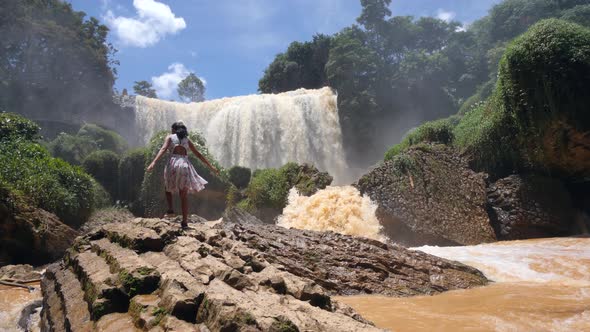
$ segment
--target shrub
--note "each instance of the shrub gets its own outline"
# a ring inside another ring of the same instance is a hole
[[[450,145],[454,139],[454,135],[453,131],[456,119],[454,116],[450,118],[442,119],[425,123],[408,134],[402,141],[402,142],[392,147],[385,155],[385,160],[390,160],[401,152],[416,144],[428,142],[433,143],[440,143]]]
[[[125,140],[117,133],[113,131],[105,129],[97,125],[93,124],[85,124],[78,132],[77,136],[82,137],[86,137],[90,139],[96,143],[99,149],[104,150],[108,150],[112,151],[116,153],[123,153],[127,148],[127,144]]]
[[[73,227],[78,227],[87,220],[94,206],[92,178],[80,168],[71,165],[62,160],[53,158],[49,155],[48,151],[38,144],[27,140],[20,140],[7,141],[0,143],[0,181],[10,184],[11,188],[21,193],[34,205],[56,214],[65,223]]]
[[[144,178],[146,167],[146,154],[148,153],[148,149],[144,148],[139,148],[128,151],[121,159],[118,167],[119,180],[119,196],[118,198],[127,203],[134,203],[139,197],[141,186]]]
[[[229,178],[230,182],[240,189],[243,189],[247,187],[250,181],[251,177],[251,171],[249,168],[238,166],[234,166],[228,170]]]
[[[63,159],[69,163],[76,165],[81,165],[84,158],[99,149],[98,145],[90,138],[85,136],[75,136],[64,133],[60,133],[53,141],[48,144],[48,149],[54,157]]]
[[[39,134],[40,128],[37,124],[19,115],[12,113],[0,113],[0,141],[20,139],[31,141],[36,140],[40,138]]]
[[[100,150],[92,153],[85,158],[83,162],[83,168],[90,174],[110,193],[111,197],[116,198],[118,185],[117,185],[119,177],[118,173],[119,163],[119,159],[118,155],[111,151],[105,150]]]

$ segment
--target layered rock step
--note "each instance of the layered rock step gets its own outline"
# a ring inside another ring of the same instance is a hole
[[[444,290],[484,285],[487,281],[479,271],[466,266],[388,244],[330,233],[319,233],[285,229],[274,225],[201,222],[192,224],[188,230],[181,231],[178,226],[161,219],[135,219],[125,223],[107,224],[77,240],[62,262],[49,268],[42,282],[44,301],[42,325],[44,331],[365,331],[379,331],[349,307],[330,299],[334,294],[377,293],[387,295],[433,294]]]

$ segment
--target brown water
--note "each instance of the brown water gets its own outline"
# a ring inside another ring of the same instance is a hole
[[[395,331],[590,331],[590,238],[562,238],[504,242],[477,246],[444,248],[434,247],[414,248],[438,256],[460,261],[478,268],[496,283],[481,288],[448,292],[440,295],[408,298],[392,298],[372,296],[342,297],[337,299],[350,305],[378,326]]]
[[[20,331],[18,328],[18,321],[20,317],[21,310],[29,304],[42,298],[39,282],[27,284],[30,286],[36,287],[36,289],[32,292],[24,288],[0,285],[0,331],[5,332],[13,332]],[[31,318],[37,321],[38,315]]]

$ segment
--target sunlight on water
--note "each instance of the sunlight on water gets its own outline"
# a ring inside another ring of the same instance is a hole
[[[316,90],[303,89],[279,94],[265,94],[226,98],[190,104],[166,101],[136,96],[136,131],[142,135],[142,142],[146,143],[157,131],[168,130],[173,122],[182,119],[190,130],[195,130],[203,134],[207,141],[207,145],[217,160],[225,167],[239,165],[255,169],[280,167],[288,162],[310,163],[334,176],[336,182],[343,183],[352,179],[347,179],[347,170],[342,143],[342,137],[337,109],[337,97],[329,87]]]

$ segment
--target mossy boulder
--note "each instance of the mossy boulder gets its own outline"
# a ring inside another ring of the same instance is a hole
[[[361,178],[356,185],[360,192],[367,195],[378,204],[377,216],[384,228],[384,232],[394,241],[407,245],[469,245],[495,241],[496,236],[486,211],[487,202],[485,174],[475,172],[470,169],[466,160],[449,147],[439,144],[422,144],[410,148],[382,164]]]
[[[580,179],[590,177],[590,121],[588,85],[590,81],[590,30],[578,25],[555,19],[540,21],[510,44],[500,63],[498,81],[495,92],[486,103],[465,114],[454,132],[456,146],[473,157],[474,168],[486,171],[499,178],[514,172],[526,170]]]
[[[385,155],[385,160],[390,160],[397,155],[414,145],[422,143],[438,143],[450,145],[454,140],[454,135],[453,130],[459,118],[453,116],[448,118],[427,122],[418,127],[407,134],[402,141],[402,142],[392,147]]]
[[[294,163],[288,163],[278,169],[263,169],[255,171],[249,184],[244,193],[244,199],[236,204],[237,206],[253,214],[265,222],[272,223],[277,216],[281,214],[288,201],[288,195],[291,188],[295,188],[301,195],[310,196],[331,184],[333,178],[326,172],[321,172],[313,166],[305,164],[301,165]]]
[[[199,175],[208,181],[205,190],[193,195],[189,195],[189,204],[190,208],[189,213],[199,215],[209,219],[216,219],[220,218],[226,206],[226,195],[231,185],[224,171],[218,176],[211,172],[207,166],[198,159],[189,150],[189,158]],[[165,155],[156,165],[153,171],[146,173],[141,186],[139,202],[133,207],[133,212],[139,214],[152,217],[163,215],[167,209],[163,177],[164,169],[169,156]],[[209,152],[204,139],[199,133],[191,132],[189,137],[201,154],[207,158],[217,169],[222,170],[222,168]],[[146,164],[150,163],[159,151],[165,139],[169,133],[164,131],[158,133],[151,139],[147,149],[146,160]],[[180,213],[180,203],[178,197],[178,193],[174,193],[175,197],[175,212]]]
[[[234,166],[228,170],[229,178],[230,182],[239,189],[243,189],[247,187],[251,179],[252,172],[249,168],[245,167],[238,166]]]

